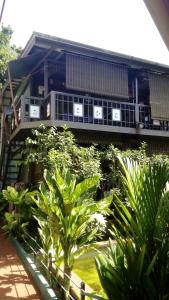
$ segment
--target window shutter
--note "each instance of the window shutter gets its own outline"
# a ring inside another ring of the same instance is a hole
[[[110,63],[78,55],[70,54],[66,54],[66,87],[70,89],[75,89],[81,91],[91,92],[103,95],[107,95],[124,98],[128,98],[128,70],[126,67],[115,65]]]
[[[166,120],[169,121],[169,77],[156,74],[149,74],[149,79],[150,95],[151,115],[152,119],[162,120]]]

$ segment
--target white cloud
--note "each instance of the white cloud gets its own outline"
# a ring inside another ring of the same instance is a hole
[[[47,0],[6,0],[3,21],[5,25],[10,24],[14,30],[13,41],[16,45],[24,47],[33,30],[64,38],[122,53],[167,64],[169,64],[169,53],[160,36],[142,0]],[[1,5],[2,0],[0,0]]]

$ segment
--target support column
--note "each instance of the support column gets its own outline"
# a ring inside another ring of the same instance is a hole
[[[50,108],[51,112],[51,120],[54,121],[55,121],[56,117],[56,102],[55,98],[56,100],[55,93],[53,90],[50,94],[51,96],[50,100],[51,102]]]
[[[48,94],[48,63],[46,59],[44,62],[44,98],[46,98]]]
[[[136,127],[139,122],[139,110],[138,95],[138,79],[136,76],[135,81],[135,97],[136,101],[135,110],[135,117]]]

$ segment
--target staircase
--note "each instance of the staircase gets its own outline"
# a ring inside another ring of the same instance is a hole
[[[3,188],[8,185],[12,185],[17,182],[19,178],[20,170],[22,159],[22,151],[24,144],[24,142],[19,142],[13,141],[8,144],[10,145],[7,144],[4,149],[4,158],[2,164],[3,164],[2,168],[3,182],[2,188]]]
[[[0,88],[0,184],[0,189],[6,187],[7,185],[11,185],[18,181],[20,171],[22,155],[22,148],[24,144],[24,142],[14,141],[9,141],[10,135],[10,128],[8,128],[9,122],[7,121],[6,123],[6,118],[11,117],[11,113],[9,114],[10,101],[9,103],[5,103],[4,107],[2,101],[2,92]]]

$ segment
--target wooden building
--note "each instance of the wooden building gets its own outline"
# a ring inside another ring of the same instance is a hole
[[[31,128],[37,128],[42,123],[47,126],[60,126],[64,124],[71,128],[80,143],[88,144],[92,143],[105,144],[112,143],[122,149],[135,148],[144,140],[148,143],[150,152],[158,152],[169,153],[169,67],[155,63],[85,45],[38,33],[33,33],[20,58],[9,63],[6,83],[3,90],[3,103],[1,119],[1,176],[5,184],[18,181],[19,171],[20,148],[24,147],[24,139],[31,134]]]

